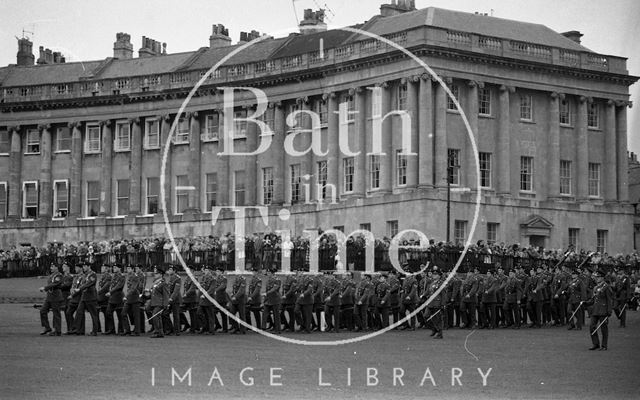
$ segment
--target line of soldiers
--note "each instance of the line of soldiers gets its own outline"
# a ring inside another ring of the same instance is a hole
[[[183,333],[213,334],[217,332],[246,333],[246,327],[227,317],[223,310],[210,301],[210,297],[229,312],[248,324],[276,333],[284,331],[309,333],[313,331],[338,332],[342,329],[350,331],[379,330],[397,322],[429,300],[425,309],[395,329],[429,328],[434,338],[443,338],[443,330],[456,327],[471,329],[518,328],[529,323],[530,328],[565,324],[570,329],[583,329],[585,311],[590,309],[590,317],[599,313],[596,294],[604,293],[609,296],[602,312],[614,310],[623,327],[626,322],[626,304],[631,295],[629,278],[624,271],[616,271],[602,278],[605,288],[586,269],[553,268],[545,266],[525,272],[524,267],[517,266],[506,274],[500,265],[484,274],[480,274],[478,269],[468,272],[464,278],[454,276],[442,290],[438,292],[447,276],[435,267],[416,275],[398,276],[395,270],[385,274],[365,274],[356,282],[352,272],[341,275],[295,273],[276,278],[275,271],[256,270],[251,277],[235,275],[230,286],[226,270],[204,266],[196,279],[209,296],[200,292],[194,282],[187,277],[183,280],[172,265],[166,271],[156,266],[152,285],[149,289],[141,266],[128,266],[126,275],[121,274],[121,265],[103,266],[100,278],[87,266],[77,267],[76,275],[70,275],[68,266],[63,265],[61,274],[53,264],[47,286],[40,288],[48,294],[40,313],[44,334],[59,335],[61,331],[60,309],[64,309],[67,323],[67,334],[84,334],[85,310],[89,312],[93,323],[92,336],[101,331],[99,312],[104,314],[104,334],[139,335],[145,331],[147,321],[152,324],[152,338]],[[49,328],[48,313],[52,310],[54,329]],[[606,320],[599,328],[604,334],[607,324]],[[607,347],[607,339],[603,338],[603,348]],[[116,328],[114,312],[118,323]]]

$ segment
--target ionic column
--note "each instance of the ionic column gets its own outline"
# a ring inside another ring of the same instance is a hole
[[[220,109],[218,110],[219,116],[219,133],[218,148],[219,154],[217,155],[219,164],[217,174],[218,192],[216,202],[218,206],[230,206],[231,193],[235,189],[231,187],[230,170],[230,156],[226,155],[220,154],[224,149],[227,138],[227,134],[226,129],[233,129],[233,127],[226,127],[224,124],[225,112],[233,112],[233,110]],[[228,140],[234,140],[232,138]]]
[[[496,175],[497,184],[496,186],[498,195],[511,195],[512,190],[511,179],[511,174],[519,174],[519,170],[511,170],[511,165],[512,152],[514,151],[511,147],[512,139],[510,133],[510,101],[509,96],[512,89],[502,84],[499,89],[499,110],[498,133],[496,143]],[[513,188],[517,194],[518,187]]]
[[[463,154],[464,154],[464,159],[462,167],[462,170],[464,177],[461,182],[473,190],[481,190],[476,180],[478,180],[477,167],[474,150],[468,132],[465,132],[464,137],[464,143],[466,143]],[[485,86],[481,83],[472,80],[468,82],[468,110],[466,114],[476,146],[478,145],[478,87],[482,87]]]
[[[286,134],[286,119],[284,105],[279,101],[275,106],[274,111],[275,109],[274,121],[275,135],[272,142],[274,159],[273,171],[274,175],[274,192],[272,204],[281,205],[285,202],[284,194],[286,170],[285,167],[285,156],[284,141]]]
[[[102,128],[102,147],[101,162],[102,168],[101,173],[101,182],[100,209],[99,216],[111,216],[112,180],[112,154],[113,140],[110,120],[100,121],[100,125]]]
[[[129,122],[132,128],[131,139],[131,151],[130,155],[131,159],[130,167],[129,206],[129,215],[135,216],[141,214],[141,174],[142,152],[142,133],[140,123],[140,119],[136,117],[131,119]]]
[[[10,159],[9,182],[9,196],[8,214],[7,219],[17,219],[21,218],[21,213],[20,209],[22,189],[21,186],[21,172],[22,150],[20,130],[20,126],[13,126],[8,129],[11,134],[11,148]]]
[[[257,155],[252,155],[250,156],[245,156],[245,174],[247,185],[245,189],[245,199],[246,205],[256,205],[256,194],[257,182],[256,178],[257,166]],[[258,128],[256,124],[248,122],[247,127],[246,152],[252,152],[257,150],[258,142]],[[256,106],[251,106],[247,111],[248,113],[253,114],[256,110]],[[268,112],[271,110],[267,110],[264,112]]]
[[[382,153],[385,154],[380,156],[380,188],[379,192],[383,193],[392,191],[393,181],[393,160],[395,156],[393,149],[392,125],[393,117],[391,116],[384,118],[391,110],[391,100],[390,85],[386,82],[380,83],[381,93],[381,116],[383,119],[381,125],[381,135]]]
[[[446,186],[448,157],[447,131],[446,126],[446,108],[447,96],[443,86],[439,84],[436,86],[435,103],[435,139],[436,143],[435,148],[435,186],[440,187]]]
[[[364,88],[358,87],[355,91],[355,102],[358,113],[356,116],[356,143],[352,151],[359,154],[354,157],[354,197],[361,197],[365,196],[367,185],[366,186],[367,172],[366,158],[367,148],[367,116],[366,109],[367,105],[366,96],[370,91]]]
[[[164,158],[164,186],[163,184],[165,206],[165,210],[168,215],[172,214],[171,209],[172,211],[171,202],[172,204],[171,188],[172,148],[173,144],[169,136],[171,127],[170,114],[166,114],[164,115],[158,116],[160,122],[161,136],[161,163]],[[163,157],[165,146],[167,146],[167,141],[169,141],[169,147],[167,151],[166,158]],[[161,200],[159,203],[159,212],[163,209]],[[162,163],[161,166],[161,170],[157,172],[162,175]],[[142,184],[146,185],[146,182]]]
[[[577,186],[577,199],[588,199],[588,154],[587,115],[587,105],[589,102],[585,96],[580,96],[578,103],[578,110],[576,118],[576,156]]]
[[[420,76],[419,89],[419,95],[418,118],[419,132],[418,147],[419,145],[418,158],[419,169],[418,176],[418,183],[421,188],[429,188],[434,186],[433,177],[434,155],[433,145],[434,143],[433,118],[433,111],[432,107],[433,95],[432,82],[429,74],[424,74]]]
[[[551,92],[549,99],[549,125],[547,159],[546,165],[547,167],[547,197],[552,199],[554,198],[558,198],[560,194],[560,185],[559,181],[560,171],[560,137],[559,114],[559,95],[555,92]]]
[[[200,129],[200,124],[197,111],[186,114],[190,121],[189,160],[188,169],[189,181],[189,185],[195,188],[195,190],[189,190],[189,207],[193,212],[198,213],[200,212],[201,186],[201,152]]]
[[[52,176],[51,172],[52,166],[52,160],[51,147],[52,149],[50,126],[49,124],[38,125],[41,134],[40,151],[41,164],[40,179],[40,191],[39,216],[45,218],[50,218],[52,215]]]
[[[333,92],[328,94],[328,125],[327,140],[328,144],[327,173],[327,184],[334,185],[336,189],[335,197],[339,197],[339,166],[338,164],[340,159],[339,154],[340,153],[339,146],[339,114],[338,116],[339,99],[336,93]]]
[[[81,127],[81,123],[77,122],[72,122],[68,124],[68,126],[72,133],[72,138],[71,159],[69,177],[70,175],[70,193],[69,216],[76,217],[80,217],[82,213],[82,161],[83,143]]]
[[[418,153],[419,137],[418,95],[419,85],[420,80],[418,76],[413,76],[407,79],[407,111],[411,119],[411,134],[410,153]],[[418,155],[407,155],[407,188],[415,188],[418,184],[418,177],[419,173],[418,168]]]
[[[617,171],[617,183],[618,201],[623,202],[628,202],[628,170],[627,147],[627,106],[631,106],[631,102],[621,102],[616,111],[616,131],[617,155],[616,159]]]

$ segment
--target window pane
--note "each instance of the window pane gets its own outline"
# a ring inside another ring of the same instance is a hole
[[[212,210],[212,208],[216,206],[217,186],[217,173],[207,173],[206,176],[206,198],[205,211],[208,212]]]
[[[236,206],[241,206],[245,205],[245,178],[244,171],[234,171],[234,181],[235,189],[234,187],[235,203]]]
[[[58,128],[56,138],[56,151],[67,151],[71,149],[71,134],[69,128]]]
[[[0,153],[10,153],[10,135],[8,131],[0,131]]]
[[[176,187],[175,191],[176,195],[176,213],[183,213],[188,208],[188,204],[189,192],[186,190],[179,190],[178,187],[184,187],[189,186],[189,181],[187,175],[180,175],[176,177]]]

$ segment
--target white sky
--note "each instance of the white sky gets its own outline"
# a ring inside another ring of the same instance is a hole
[[[180,2],[168,0],[141,1],[133,0],[89,1],[85,0],[2,0],[0,7],[0,48],[5,49],[0,54],[0,66],[16,62],[17,43],[14,36],[21,36],[23,30],[35,33],[26,35],[32,38],[36,59],[39,46],[63,52],[68,61],[97,60],[112,56],[116,32],[125,32],[131,35],[135,53],[140,48],[142,35],[167,43],[168,53],[196,50],[207,45],[212,24],[221,23],[227,27],[234,42],[238,41],[240,31],[255,30],[272,34],[286,30],[295,30],[305,8],[317,8],[326,4],[328,25],[339,27],[365,21],[378,13],[383,0],[294,0],[215,0],[184,0]],[[627,67],[631,75],[640,75],[640,0],[538,0],[534,1],[506,0],[416,0],[416,8],[432,6],[468,12],[485,12],[503,18],[543,24],[559,32],[578,30],[583,33],[582,44],[596,52],[629,58]],[[636,104],[628,112],[629,149],[640,154],[640,82],[631,87],[631,100]]]

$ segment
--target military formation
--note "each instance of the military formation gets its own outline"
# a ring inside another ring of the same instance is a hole
[[[85,335],[85,317],[87,312],[92,321],[90,335],[140,335],[148,332],[152,338],[184,334],[214,335],[218,333],[245,334],[249,325],[277,334],[284,332],[310,332],[371,331],[384,329],[394,324],[394,329],[406,330],[429,329],[434,339],[442,339],[446,329],[540,328],[558,326],[579,330],[585,326],[585,314],[589,314],[592,349],[606,350],[608,345],[608,326],[613,313],[623,328],[626,324],[626,308],[632,296],[629,272],[622,269],[607,272],[547,265],[527,270],[520,264],[506,272],[499,264],[484,274],[468,265],[466,276],[458,274],[447,280],[449,274],[434,267],[413,275],[398,274],[395,270],[378,274],[312,274],[300,272],[277,276],[274,270],[259,269],[248,275],[230,275],[221,267],[203,266],[196,274],[198,285],[187,276],[181,277],[175,266],[154,268],[153,278],[148,280],[141,265],[127,266],[124,274],[121,265],[103,266],[99,276],[86,265],[76,266],[74,275],[66,264],[60,268],[53,264],[46,286],[39,289],[47,294],[40,311],[43,335],[62,335],[62,313],[66,322],[66,335]],[[246,325],[228,317],[226,312],[244,321]],[[49,322],[48,313],[53,313],[53,329]],[[401,322],[419,308],[420,312]]]

